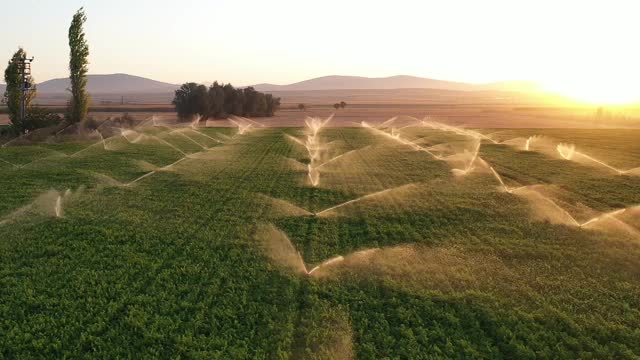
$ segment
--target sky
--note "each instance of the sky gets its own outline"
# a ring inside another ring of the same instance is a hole
[[[7,60],[20,45],[35,57],[33,72],[37,82],[67,76],[68,53],[67,32],[73,13],[83,5],[87,15],[86,33],[90,46],[90,74],[126,73],[173,83],[222,81],[240,85],[263,83],[285,84],[327,75],[347,75],[381,77],[401,74],[474,83],[514,80],[538,81],[547,89],[585,100],[619,102],[640,99],[640,23],[637,19],[640,3],[636,0],[464,0],[403,0],[385,1],[333,0],[313,1],[301,0],[241,1],[211,0],[83,0],[23,0],[4,3],[0,52]]]

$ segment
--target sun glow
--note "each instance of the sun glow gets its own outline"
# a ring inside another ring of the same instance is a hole
[[[549,92],[555,93],[572,98],[578,101],[591,104],[610,105],[620,105],[640,102],[640,89],[634,81],[627,78],[622,79],[614,77],[606,79],[600,79],[586,76],[583,79],[569,80],[562,82],[556,82],[545,86],[544,89]]]

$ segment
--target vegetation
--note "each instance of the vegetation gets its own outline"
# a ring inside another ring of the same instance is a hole
[[[134,126],[135,124],[141,122],[135,118],[128,113],[124,113],[120,116],[117,116],[113,118],[109,118],[113,123],[120,127],[125,128],[130,128]]]
[[[190,120],[195,116],[199,116],[203,119],[214,118],[225,118],[231,115],[257,117],[268,117],[273,116],[280,106],[280,98],[275,98],[270,94],[265,94],[257,91],[253,88],[249,87],[242,89],[236,89],[230,84],[221,84],[214,82],[208,90],[204,85],[191,82],[183,84],[175,93],[173,103],[180,118],[184,120]]]
[[[71,87],[70,91],[72,96],[69,103],[69,107],[67,113],[67,120],[72,123],[77,123],[85,119],[88,111],[89,101],[89,97],[86,91],[89,49],[83,27],[87,19],[83,8],[80,8],[73,17],[68,33],[70,52],[69,66]]]
[[[31,107],[25,119],[24,129],[30,131],[36,130],[37,129],[50,127],[59,125],[63,120],[61,116],[55,113],[50,112],[46,109],[38,107]]]
[[[180,88],[175,91],[175,95],[172,102],[175,107],[179,117],[182,119],[188,119],[196,115],[204,116],[209,113],[209,103],[208,94],[206,86],[191,82],[183,84]]]
[[[27,53],[20,47],[9,61],[4,73],[4,78],[6,85],[4,96],[10,119],[14,132],[22,134],[32,126],[24,123],[21,117],[22,82],[22,78],[18,65],[18,61],[22,60],[27,58]],[[27,111],[29,111],[31,102],[35,97],[36,93],[35,90],[26,93],[26,103]],[[33,85],[34,81],[30,74],[26,79],[27,84]]]
[[[298,110],[303,111],[307,110],[306,109],[306,105],[303,103],[299,103],[297,106]]]
[[[341,103],[335,103],[333,106],[336,110],[341,108],[343,109],[345,108],[347,104],[343,101],[339,102]]]
[[[305,137],[302,129],[263,128],[240,135],[233,128],[171,129],[150,126],[129,129],[132,134],[90,141],[72,138],[0,148],[0,233],[0,326],[0,357],[105,358],[326,358],[352,355],[364,359],[479,358],[503,359],[574,358],[634,359],[640,357],[640,324],[639,241],[632,229],[576,227],[538,219],[526,199],[502,190],[490,172],[480,170],[456,178],[446,163],[371,130],[351,128],[323,128],[318,135],[330,158],[352,152],[323,166],[320,187],[308,185],[309,151],[288,137]],[[481,155],[512,183],[552,183],[581,204],[605,210],[639,203],[640,177],[621,175],[488,141],[482,145]],[[503,137],[539,135],[571,140],[603,157],[616,157],[623,167],[637,166],[640,150],[638,130],[514,130],[501,133]],[[310,276],[291,271],[266,255],[264,241],[255,234],[267,223],[289,238],[309,269],[336,255],[346,255],[346,260]],[[403,130],[401,135],[427,147],[469,141],[456,134],[427,128]],[[385,189],[397,189],[350,204],[323,216],[301,215],[303,209],[314,212]],[[355,251],[380,248],[368,258],[348,257]],[[57,196],[62,196],[62,216],[51,213]],[[635,230],[640,224],[627,219]]]

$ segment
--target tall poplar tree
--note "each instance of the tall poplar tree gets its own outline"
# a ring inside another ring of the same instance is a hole
[[[67,115],[70,122],[75,123],[79,122],[85,119],[88,111],[89,102],[89,98],[86,92],[88,65],[89,46],[85,37],[83,26],[87,19],[83,8],[80,8],[73,17],[68,33],[70,52],[70,59],[69,63],[71,91],[72,97],[70,101]]]

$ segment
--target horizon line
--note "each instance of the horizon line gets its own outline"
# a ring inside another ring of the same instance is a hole
[[[265,85],[286,86],[317,79],[333,77],[346,77],[370,79],[387,79],[397,77],[408,77],[429,80],[448,82],[469,85],[485,85],[509,82],[526,82],[538,85],[542,84],[536,80],[514,79],[506,79],[483,82],[472,82],[453,80],[448,80],[444,79],[403,74],[399,74],[387,76],[374,76],[346,75],[332,74],[330,75],[326,75],[313,77],[285,84],[281,84],[266,82],[261,82],[248,85],[242,85],[242,87],[250,86]],[[98,76],[121,75],[136,77],[172,85],[181,85],[174,83],[134,74],[118,72],[112,73],[90,73],[86,76]],[[68,77],[54,77],[36,83],[35,85],[54,80],[68,79]],[[201,83],[198,81],[186,81],[182,83],[192,82]],[[209,84],[220,80],[210,80]],[[0,85],[7,85],[3,82],[0,82]]]

